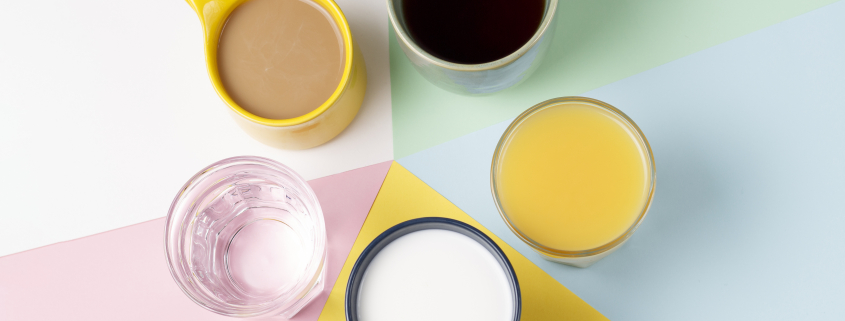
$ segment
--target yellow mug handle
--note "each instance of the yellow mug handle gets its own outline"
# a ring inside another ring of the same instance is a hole
[[[230,12],[238,5],[247,0],[185,0],[194,10],[197,14],[203,27],[207,44],[218,42],[213,39],[218,36],[223,25]]]

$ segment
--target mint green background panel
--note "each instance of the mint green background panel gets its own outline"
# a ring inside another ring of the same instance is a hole
[[[467,97],[447,92],[429,83],[416,72],[397,44],[394,33],[390,31],[390,59],[395,159],[398,159],[513,117],[535,104],[550,98],[580,94],[652,68],[834,2],[830,0],[677,0],[670,1],[648,0],[635,1],[586,0],[561,0],[558,9],[555,39],[543,64],[530,78],[517,87],[484,97]]]

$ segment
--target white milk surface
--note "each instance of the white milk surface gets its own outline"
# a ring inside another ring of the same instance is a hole
[[[358,309],[359,321],[463,320],[505,321],[512,320],[514,306],[507,276],[492,254],[475,240],[456,232],[437,229],[430,229],[410,233],[395,240],[382,249],[371,262],[365,273],[359,292]]]

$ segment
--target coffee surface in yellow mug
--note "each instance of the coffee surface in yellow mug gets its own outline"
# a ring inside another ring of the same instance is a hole
[[[650,156],[636,129],[613,111],[592,104],[575,101],[563,101],[539,109],[514,126],[508,138],[500,148],[494,182],[502,211],[511,225],[521,236],[550,249],[565,251],[585,251],[603,246],[622,236],[637,222],[650,200],[653,179]]]
[[[228,93],[237,104],[253,114],[270,119],[289,119],[304,115],[320,106],[334,93],[343,75],[344,64],[343,39],[329,12],[318,4],[308,0],[249,0],[237,7],[230,15],[220,36],[218,52],[218,66],[222,83]]]

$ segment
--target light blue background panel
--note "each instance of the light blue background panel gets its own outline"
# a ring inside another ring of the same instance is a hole
[[[652,208],[638,231],[623,248],[589,268],[579,269],[544,261],[510,232],[497,213],[489,189],[489,170],[494,149],[509,120],[399,160],[401,164],[611,319],[618,320],[663,320],[764,319],[845,320],[845,1],[833,4],[584,94],[619,107],[639,124],[651,144],[656,159],[657,189]]]

